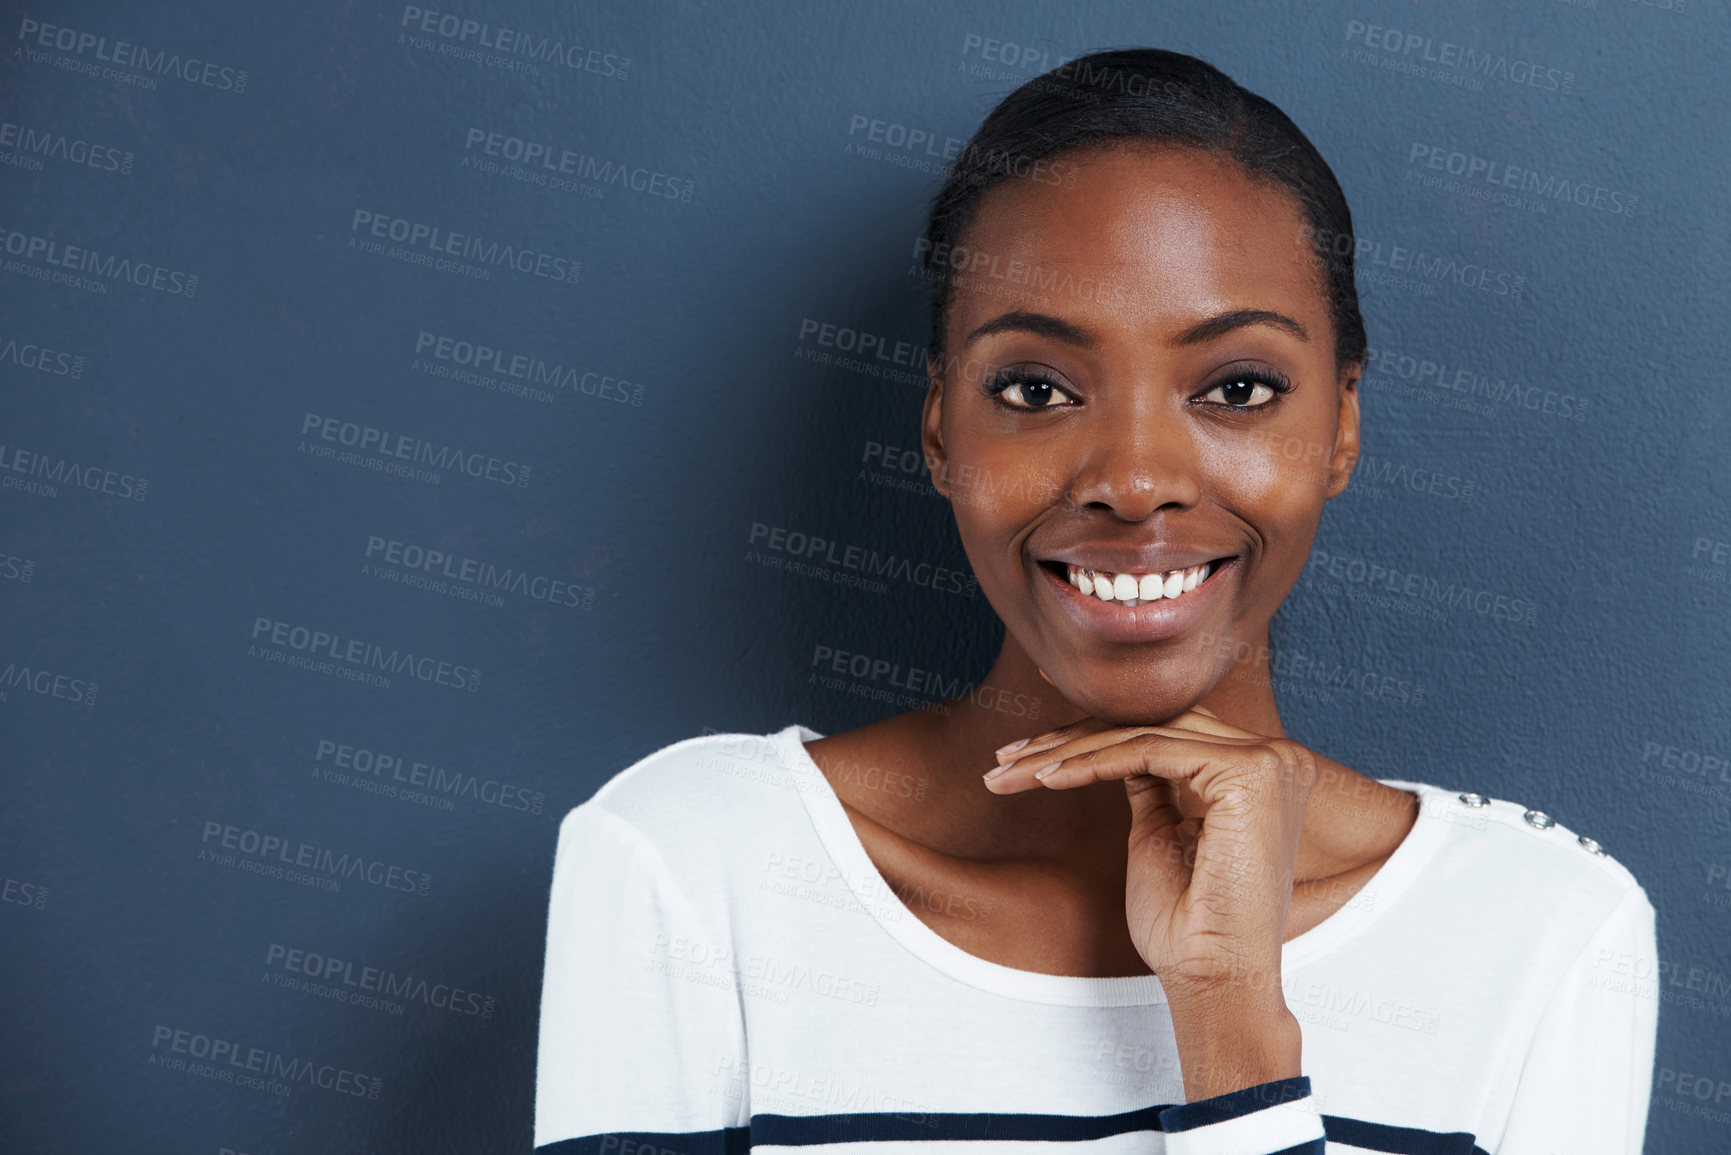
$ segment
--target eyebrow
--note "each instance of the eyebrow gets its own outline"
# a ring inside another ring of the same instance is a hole
[[[1286,315],[1264,310],[1237,310],[1212,317],[1192,327],[1179,336],[1177,343],[1181,345],[1192,345],[1210,340],[1240,328],[1255,325],[1269,325],[1286,331],[1305,341],[1309,340],[1309,333],[1302,324]]]
[[[982,324],[969,334],[965,343],[1000,332],[1019,331],[1052,338],[1082,348],[1093,348],[1098,341],[1084,329],[1053,315],[1017,310],[1000,315]],[[1308,330],[1295,319],[1273,311],[1246,309],[1219,314],[1196,324],[1179,335],[1176,342],[1181,347],[1209,341],[1240,328],[1256,325],[1267,325],[1284,330],[1305,341],[1309,340]]]

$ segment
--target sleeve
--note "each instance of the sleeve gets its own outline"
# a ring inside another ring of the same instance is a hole
[[[1507,1125],[1492,1155],[1642,1155],[1654,1065],[1659,996],[1655,912],[1645,891],[1634,885],[1618,903],[1575,958],[1548,999],[1520,1072]],[[1245,1088],[1210,1099],[1168,1108],[1160,1113],[1168,1155],[1325,1155],[1323,1119],[1312,1098],[1309,1077],[1301,1076]]]
[[[1160,1113],[1161,1130],[1165,1133],[1166,1155],[1325,1155],[1323,1120],[1314,1100],[1308,1076],[1298,1076],[1247,1087],[1207,1099],[1170,1107]]]
[[[568,813],[560,826],[551,883],[535,1085],[534,1150],[569,1155],[584,1152],[674,1149],[692,1155],[745,1151],[748,1130],[743,1022],[730,970],[707,962],[730,956],[714,942],[659,851],[644,833],[591,800]]]
[[[1654,910],[1644,890],[1635,885],[1611,912],[1569,968],[1550,997],[1521,1070],[1506,1130],[1493,1155],[1544,1155],[1560,1150],[1576,1155],[1641,1155],[1651,1094],[1658,1015],[1658,967]]]

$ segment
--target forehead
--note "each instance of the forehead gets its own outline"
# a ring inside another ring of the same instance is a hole
[[[1297,198],[1280,186],[1252,178],[1233,162],[1195,149],[1134,145],[1067,155],[1061,181],[1013,180],[985,193],[957,248],[968,250],[958,259],[950,310],[973,315],[1035,305],[1063,316],[1086,313],[1099,324],[1101,312],[1140,329],[1186,328],[1197,320],[1236,308],[1266,308],[1297,317],[1318,332],[1328,332],[1326,292]]]

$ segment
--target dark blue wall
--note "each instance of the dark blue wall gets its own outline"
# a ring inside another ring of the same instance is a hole
[[[0,766],[0,1113],[8,1150],[169,1152],[504,1151],[528,1147],[546,889],[559,817],[639,755],[706,729],[764,731],[798,720],[829,734],[904,709],[881,680],[812,681],[819,647],[867,654],[967,685],[993,658],[1001,631],[983,598],[893,581],[880,591],[764,563],[766,526],[966,569],[947,509],[914,468],[926,323],[913,246],[943,161],[999,97],[1036,72],[1097,48],[1148,44],[1200,54],[1288,111],[1333,163],[1353,206],[1372,361],[1363,386],[1366,459],[1324,518],[1311,568],[1276,620],[1289,733],[1366,773],[1431,781],[1540,805],[1629,865],[1658,906],[1661,957],[1625,964],[1662,1007],[1649,1151],[1692,1154],[1731,1147],[1727,659],[1726,8],[1693,0],[1482,3],[1109,3],[1080,16],[1050,4],[468,4],[442,23],[394,5],[44,3],[5,17],[0,142],[0,479]],[[225,1080],[269,1054],[329,1075],[280,1090]],[[312,966],[340,993],[409,982],[393,1009],[307,989]],[[479,48],[463,18],[528,35],[518,51]],[[517,179],[503,155],[540,145],[533,182]],[[207,1075],[188,1052],[218,1048]]]

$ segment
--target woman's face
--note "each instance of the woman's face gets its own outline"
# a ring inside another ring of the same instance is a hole
[[[1357,365],[1337,366],[1325,284],[1296,200],[1279,188],[1251,180],[1233,164],[1196,150],[1135,147],[1073,153],[1066,182],[1009,181],[989,191],[946,265],[953,280],[944,349],[926,404],[923,438],[937,487],[950,496],[963,543],[982,587],[1016,641],[1071,704],[1117,725],[1164,721],[1200,702],[1230,669],[1242,643],[1256,644],[1305,563],[1324,502],[1344,489],[1358,448]],[[1166,574],[1212,561],[1214,571],[1189,590]],[[1071,567],[1093,572],[1091,594],[1071,584]]]

